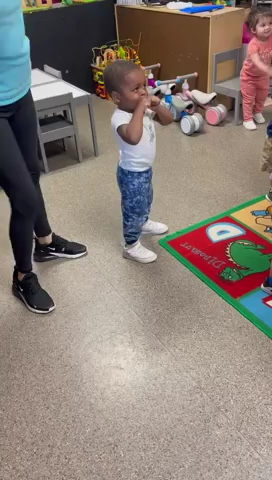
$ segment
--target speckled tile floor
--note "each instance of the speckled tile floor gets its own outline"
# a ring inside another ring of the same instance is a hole
[[[110,132],[109,121],[112,107],[110,103],[94,99],[101,156],[58,170],[42,178],[42,185],[53,229],[63,235],[85,242],[89,248],[89,256],[76,262],[54,262],[37,266],[41,282],[54,297],[58,308],[51,316],[41,318],[29,313],[10,294],[12,258],[7,234],[9,207],[4,195],[0,195],[1,302],[0,329],[0,480],[272,480],[272,358],[271,341],[161,248],[153,238],[147,241],[159,255],[157,263],[145,267],[122,259],[120,247],[120,219],[119,196],[115,180],[117,150]],[[266,176],[258,172],[265,127],[251,133],[231,125],[207,129],[207,133],[194,138],[183,137],[177,124],[164,128],[158,127],[158,153],[154,170],[155,196],[153,218],[167,222],[171,232],[182,228],[264,193],[268,185]],[[91,155],[87,112],[80,111],[79,119],[85,156]],[[68,158],[53,158],[54,166],[64,167]]]

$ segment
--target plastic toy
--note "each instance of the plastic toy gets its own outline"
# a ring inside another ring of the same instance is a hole
[[[152,70],[156,69],[161,67],[161,64],[159,63],[151,65],[143,67],[142,67],[144,71],[149,72],[147,73],[148,87],[152,88],[156,88],[156,84],[154,78],[154,74],[153,76]]]
[[[175,89],[176,85],[180,83],[183,79],[187,78],[196,77],[197,74],[193,73],[195,74],[190,74],[186,76],[179,76],[174,79],[163,81],[157,81],[156,85],[159,89],[159,91],[155,93],[164,95],[163,102],[165,106],[169,109],[173,116],[174,121],[180,121],[182,112],[184,112],[193,108],[193,102],[189,99],[184,99],[177,95],[173,95],[173,90]]]
[[[52,6],[52,0],[44,0],[21,0],[22,8],[23,10],[27,12],[34,11],[38,9],[44,9],[51,8]]]
[[[194,105],[192,100],[188,99],[188,97],[185,98],[180,94],[173,95],[173,91],[177,85],[184,79],[187,84],[189,89],[187,81],[188,78],[193,78],[197,77],[197,73],[193,73],[185,76],[180,76],[175,79],[164,81],[156,81],[156,87],[161,88],[161,92],[164,96],[163,102],[165,106],[169,109],[172,114],[175,121],[180,121],[180,127],[182,131],[185,135],[189,136],[196,132],[201,132],[204,127],[204,121],[201,115],[198,113],[189,116],[187,112],[193,113]],[[183,86],[185,91],[185,84]]]
[[[187,115],[185,114],[182,118],[180,122],[180,126],[183,133],[188,136],[192,135],[193,133],[200,132],[203,130],[204,126],[204,120],[200,113],[196,113],[192,115]]]
[[[34,0],[35,6],[38,7],[38,8],[47,6],[48,7],[52,7],[52,0]]]
[[[92,64],[91,64],[93,80],[95,88],[96,95],[103,99],[110,99],[107,93],[105,90],[103,76],[103,72],[105,67],[110,63],[118,59],[120,59],[132,61],[141,66],[141,63],[137,52],[139,48],[140,38],[137,46],[133,44],[132,40],[127,40],[119,44],[115,42],[99,47],[95,47],[92,49],[93,55]]]
[[[224,104],[219,104],[219,105],[212,107],[214,106],[209,107],[206,111],[205,117],[208,124],[213,126],[217,126],[218,125],[222,122],[226,120],[228,113],[228,111]]]
[[[198,6],[188,7],[180,10],[180,12],[190,14],[195,14],[205,12],[212,12],[216,10],[219,10],[225,8],[223,7],[225,6],[220,4],[220,0],[217,0],[219,3],[216,2],[216,5],[200,6]]]
[[[193,113],[193,112],[197,106],[205,110],[205,118],[208,124],[212,126],[216,126],[226,119],[228,114],[227,108],[222,104],[215,106],[211,105],[212,101],[216,99],[217,93],[213,92],[209,94],[202,92],[198,90],[189,91],[189,85],[187,81],[188,76],[184,82],[182,86],[182,93],[176,94],[184,100],[192,100],[195,106],[193,110],[187,113]]]
[[[93,53],[93,60],[92,64],[96,64],[96,67],[104,68],[110,63],[118,59],[121,59],[135,62],[136,64],[141,66],[141,63],[138,54],[133,45],[131,40],[127,40],[127,44],[122,45],[115,43],[108,45],[104,45],[100,47],[95,47],[92,49]]]

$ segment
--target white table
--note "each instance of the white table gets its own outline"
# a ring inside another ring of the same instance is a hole
[[[31,79],[32,79],[31,90],[34,102],[37,101],[51,99],[54,97],[67,94],[72,93],[76,107],[78,106],[87,105],[89,113],[93,144],[95,157],[99,155],[98,148],[96,130],[93,109],[91,94],[72,85],[64,81],[50,75],[38,69],[32,70]]]
[[[38,69],[35,69],[31,71],[31,86],[33,87],[42,85],[48,83],[52,83],[56,81],[57,79],[49,74],[42,71]]]

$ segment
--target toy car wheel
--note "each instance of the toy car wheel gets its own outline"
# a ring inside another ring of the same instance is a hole
[[[201,132],[203,130],[204,126],[204,120],[201,114],[197,113],[193,115],[194,120],[195,124],[195,131],[197,132]]]
[[[192,135],[195,131],[195,123],[193,117],[188,115],[185,115],[181,120],[180,125],[181,129],[184,134],[188,136]]]
[[[228,115],[228,111],[226,107],[224,106],[226,105],[220,104],[216,107],[221,111],[222,119],[222,121],[225,121]]]
[[[206,112],[205,117],[208,124],[212,126],[216,126],[219,125],[222,120],[222,115],[221,110],[217,107],[211,107],[206,110]]]

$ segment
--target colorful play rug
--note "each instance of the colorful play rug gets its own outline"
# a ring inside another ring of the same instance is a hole
[[[159,243],[205,283],[272,339],[272,296],[268,295],[261,290],[260,286],[268,273],[272,256],[272,206],[264,197],[260,197],[225,212],[217,216],[175,233],[162,239]]]

